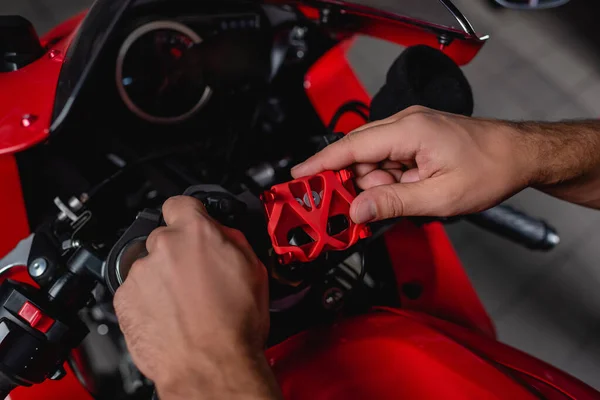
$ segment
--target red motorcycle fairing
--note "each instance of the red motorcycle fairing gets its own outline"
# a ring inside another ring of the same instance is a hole
[[[592,388],[544,363],[495,341],[461,327],[421,314],[392,310],[380,310],[373,313],[345,320],[333,325],[300,334],[268,350],[267,356],[280,385],[287,400],[371,399],[536,399],[596,399],[600,396]],[[530,369],[525,373],[519,367],[526,364]]]
[[[11,154],[25,149],[47,138],[52,118],[52,112],[58,79],[65,58],[64,56],[72,39],[74,31],[81,21],[84,14],[82,13],[65,22],[50,32],[41,39],[42,45],[46,47],[47,51],[44,56],[32,63],[16,71],[8,73],[0,73],[0,86],[3,90],[0,94],[0,147],[0,155]]]

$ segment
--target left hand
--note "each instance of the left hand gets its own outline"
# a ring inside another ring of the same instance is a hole
[[[154,382],[162,400],[181,399],[273,399],[279,396],[278,388],[263,353],[269,327],[268,296],[268,283],[266,269],[257,258],[243,235],[238,231],[221,226],[211,219],[200,202],[192,197],[174,197],[163,205],[163,215],[167,226],[157,229],[147,239],[148,256],[135,262],[125,282],[117,291],[114,302],[120,325],[135,364],[143,374]]]

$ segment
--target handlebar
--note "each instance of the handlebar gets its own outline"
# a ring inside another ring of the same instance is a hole
[[[466,216],[465,219],[474,224],[480,227],[533,250],[549,251],[558,245],[560,240],[556,230],[544,221],[527,215],[507,205],[501,205],[479,213]]]

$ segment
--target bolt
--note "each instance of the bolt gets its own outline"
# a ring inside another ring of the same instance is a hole
[[[80,210],[83,206],[82,202],[76,197],[71,197],[69,200],[68,204],[71,209],[76,212]]]
[[[330,10],[331,9],[326,8],[321,10],[321,23],[327,24],[329,22]]]
[[[31,114],[24,114],[21,120],[21,126],[25,128],[26,128],[30,127],[33,123],[37,121],[38,117],[38,116]]]
[[[299,40],[303,39],[305,36],[307,29],[303,27],[295,27],[293,32],[294,38],[294,39]]]
[[[323,300],[323,304],[324,308],[328,310],[332,310],[338,308],[341,304],[344,296],[344,292],[340,288],[336,287],[332,287],[324,293]]]
[[[49,51],[48,56],[50,59],[54,59],[56,56],[60,55],[61,52],[59,50],[53,49]]]
[[[50,378],[52,380],[59,380],[66,376],[66,372],[64,368],[63,367],[59,367],[56,371]]]
[[[81,246],[81,242],[78,240],[72,240],[71,245],[72,248],[79,248]]]
[[[229,199],[224,198],[219,201],[219,209],[222,213],[229,214],[233,211],[233,205],[231,200]]]
[[[311,193],[316,207],[318,207],[319,206],[321,202],[321,198],[317,192],[316,191],[312,191]],[[307,192],[304,196],[304,203],[307,207],[312,208],[308,195],[308,193]]]
[[[99,324],[97,328],[97,332],[100,336],[104,336],[108,334],[109,330],[108,326],[105,324]]]
[[[38,258],[33,261],[29,267],[29,272],[30,276],[34,277],[34,278],[42,276],[46,271],[48,267],[48,262],[43,258]]]

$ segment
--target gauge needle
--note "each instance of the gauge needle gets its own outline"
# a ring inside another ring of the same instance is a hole
[[[162,94],[167,88],[169,84],[169,77],[167,76],[166,75],[161,85],[158,90],[158,94]]]

